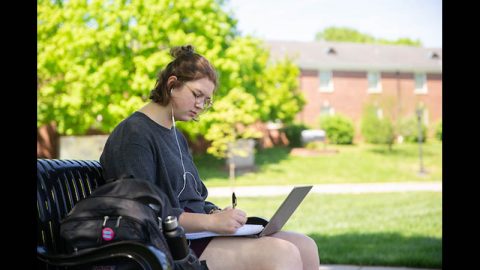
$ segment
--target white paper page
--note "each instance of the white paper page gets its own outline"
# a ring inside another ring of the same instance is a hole
[[[190,240],[208,237],[217,236],[238,236],[251,235],[256,234],[260,232],[264,229],[264,226],[260,225],[252,224],[245,224],[245,225],[241,227],[233,234],[219,234],[214,232],[208,231],[199,232],[191,233],[186,233],[186,238]]]

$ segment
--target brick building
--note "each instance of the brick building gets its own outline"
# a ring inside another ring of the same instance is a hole
[[[318,126],[318,116],[325,114],[342,114],[353,120],[355,124],[355,129],[359,134],[360,128],[360,121],[365,104],[371,104],[377,107],[377,115],[389,114],[394,120],[405,117],[415,116],[415,111],[418,106],[423,108],[423,118],[428,127],[442,119],[442,48],[422,48],[406,46],[361,44],[356,43],[320,42],[267,41],[273,59],[291,57],[301,70],[299,87],[304,94],[307,102],[303,110],[297,116],[297,120],[313,127]]]

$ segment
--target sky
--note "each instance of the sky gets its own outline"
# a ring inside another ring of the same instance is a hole
[[[419,39],[424,47],[431,48],[442,48],[442,0],[437,0],[228,0],[226,8],[231,11],[238,22],[237,27],[243,36],[249,34],[256,37],[268,40],[311,41],[315,40],[315,34],[329,27],[348,27],[377,38],[396,40],[400,38]]]

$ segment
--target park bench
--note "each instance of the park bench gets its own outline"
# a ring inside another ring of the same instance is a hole
[[[37,269],[114,269],[118,270],[135,269],[171,269],[164,253],[155,247],[132,241],[117,242],[97,248],[81,250],[74,254],[67,254],[66,244],[60,234],[60,220],[65,217],[75,204],[92,193],[97,188],[105,183],[102,174],[102,170],[99,161],[42,159],[37,159]],[[123,267],[115,267],[111,266],[121,263]]]

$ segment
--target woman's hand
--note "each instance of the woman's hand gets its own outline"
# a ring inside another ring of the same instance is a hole
[[[225,234],[232,234],[236,232],[236,230],[245,224],[247,220],[247,216],[245,212],[239,209],[234,209],[230,207],[227,207],[222,210],[209,215],[210,221],[208,230],[218,233]]]

